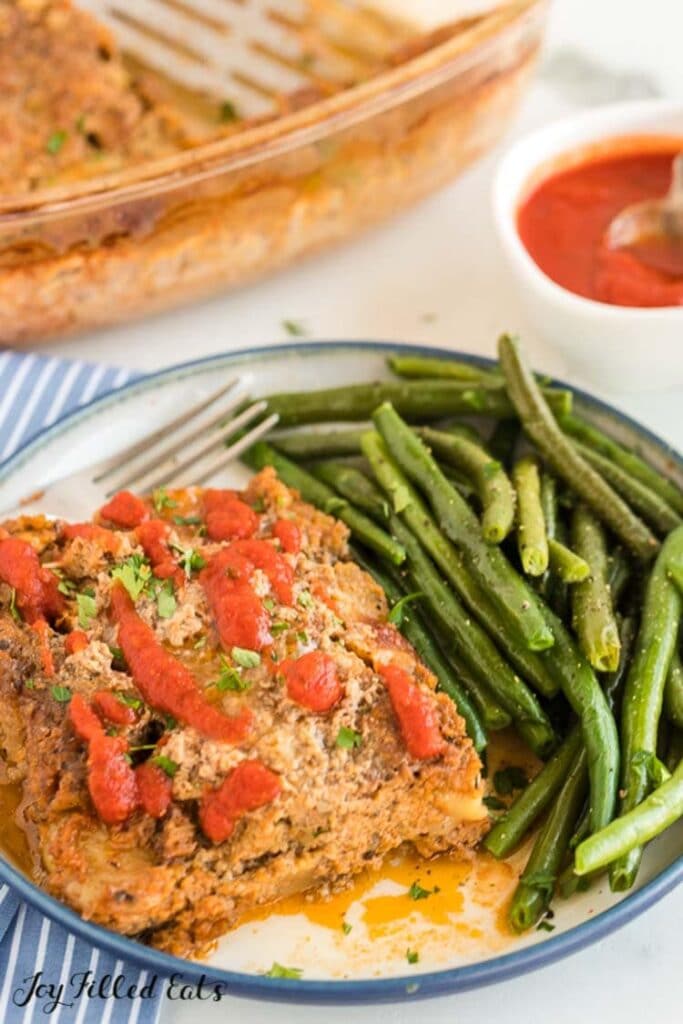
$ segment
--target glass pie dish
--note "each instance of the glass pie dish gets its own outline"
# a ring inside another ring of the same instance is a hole
[[[521,0],[423,37],[412,54],[408,45],[401,60],[363,81],[273,118],[246,123],[242,130],[111,172],[19,194],[0,194],[0,342],[15,345],[125,320],[245,283],[346,238],[390,216],[453,179],[501,136],[530,76],[540,44],[547,6],[546,0]]]

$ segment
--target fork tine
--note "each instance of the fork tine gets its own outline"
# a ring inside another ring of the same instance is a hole
[[[108,480],[107,487],[114,491],[134,485],[136,481],[148,476],[168,462],[182,449],[186,449],[199,438],[206,437],[208,432],[220,424],[229,422],[229,417],[247,400],[241,389],[215,414],[209,418],[203,418],[188,430],[173,435],[174,439],[168,444],[149,454],[149,445],[137,460],[141,460],[143,454],[148,457],[136,465],[133,459],[133,467],[128,464],[120,469],[124,474],[115,480]]]
[[[194,477],[195,484],[201,484],[238,457],[257,440],[276,426],[279,419],[278,413],[273,413],[232,444],[219,453],[216,458],[203,467],[199,467]],[[175,478],[169,483],[176,484]]]
[[[226,422],[224,416],[220,417],[221,423],[209,435],[203,434],[198,444],[186,446],[179,462],[172,455],[161,462],[155,461],[150,469],[141,474],[134,474],[127,483],[139,490],[151,491],[165,484],[196,464],[218,446],[224,444],[225,440],[266,411],[268,402],[260,401],[239,412],[235,417]],[[186,479],[187,484],[195,481]]]
[[[162,439],[168,437],[169,433],[180,428],[203,411],[208,408],[220,398],[248,380],[246,377],[233,377],[227,383],[180,415],[167,423],[154,432],[98,465],[98,473],[93,479],[96,484],[142,453],[149,451],[150,446]]]

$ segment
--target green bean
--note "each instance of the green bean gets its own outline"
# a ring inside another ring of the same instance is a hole
[[[365,428],[321,431],[299,431],[283,434],[270,434],[267,439],[277,450],[294,459],[304,460],[360,454],[360,439]]]
[[[560,518],[557,484],[556,478],[544,470],[541,475],[541,502],[548,540],[549,554],[549,568],[537,582],[538,591],[549,604],[560,616],[564,617],[568,600],[568,589],[559,572],[552,562],[554,546],[553,541],[559,544],[564,541],[566,533],[563,522]]]
[[[470,573],[489,594],[500,614],[530,650],[542,650],[552,646],[553,635],[544,621],[536,596],[518,575],[497,546],[488,544],[482,539],[477,518],[472,510],[446,479],[422,441],[403,421],[391,405],[385,403],[375,411],[373,418],[391,454],[404,473],[422,488],[428,498],[443,531],[462,553],[464,563]],[[395,508],[400,511],[401,493],[393,495]]]
[[[449,378],[464,381],[478,381],[487,379],[495,375],[490,370],[480,367],[475,364],[456,359],[396,354],[388,357],[387,364],[396,375],[409,378]]]
[[[664,696],[664,708],[668,721],[677,728],[683,729],[683,664],[678,644],[676,644],[673,653],[666,682]]]
[[[497,459],[503,466],[507,467],[511,465],[520,435],[520,424],[516,418],[500,419],[496,424],[487,445],[488,450],[493,458]]]
[[[482,436],[476,428],[464,422],[448,421],[439,424],[439,430],[447,434],[466,439],[473,443],[481,446],[483,442]]]
[[[586,754],[583,750],[576,755],[557,799],[535,841],[531,854],[512,899],[509,911],[509,921],[516,932],[523,932],[533,926],[541,917],[550,904],[558,874],[584,801],[587,787]]]
[[[562,621],[549,609],[544,608],[546,619],[555,636],[555,647],[549,651],[541,652],[539,656],[556,676],[570,705],[581,721],[584,743],[587,755],[590,784],[590,802],[591,830],[596,831],[610,821],[614,813],[617,791],[620,752],[616,725],[606,697],[590,665],[576,645]]]
[[[683,516],[683,489],[647,463],[634,452],[619,444],[596,427],[577,416],[569,414],[561,416],[560,425],[565,432],[609,459],[611,463],[620,467],[666,501],[679,515]]]
[[[590,574],[590,567],[584,559],[560,542],[553,538],[549,538],[548,543],[550,568],[562,582],[570,584],[579,583],[587,579]]]
[[[483,841],[487,850],[499,859],[508,856],[523,839],[526,833],[549,805],[564,783],[570,769],[583,745],[581,728],[578,723],[572,729],[563,742],[535,777],[522,792],[502,817],[498,819]]]
[[[355,506],[381,522],[387,520],[391,511],[388,501],[379,489],[357,468],[332,460],[312,464],[310,470],[314,476],[331,487]]]
[[[541,576],[548,569],[549,555],[545,523],[541,501],[540,478],[537,460],[530,456],[525,456],[513,466],[512,477],[517,496],[518,512],[517,539],[520,558],[524,572],[532,576]]]
[[[596,452],[579,441],[574,442],[577,450],[646,522],[659,532],[665,534],[677,527],[682,521],[680,515],[660,496],[640,481],[630,475],[607,457]]]
[[[422,615],[413,607],[407,605],[398,627],[412,645],[422,660],[432,672],[438,681],[438,688],[447,694],[455,704],[458,712],[465,721],[467,733],[477,751],[481,752],[487,746],[487,735],[479,714],[461,681],[442,653],[439,647],[431,635]],[[391,606],[395,607],[405,595],[404,589],[389,572],[383,570],[356,549],[352,552],[354,558],[375,580],[383,590]]]
[[[522,422],[525,431],[554,471],[572,487],[638,558],[648,560],[656,554],[659,544],[647,526],[636,516],[625,502],[577,451],[574,445],[561,430],[532,375],[521,356],[517,341],[504,334],[499,341],[499,355],[510,398]]]
[[[512,722],[512,718],[509,712],[499,704],[495,696],[486,684],[470,667],[467,663],[453,648],[451,639],[443,628],[436,630],[439,640],[442,657],[446,659],[473,703],[483,723],[485,729],[492,732],[502,730],[510,726]]]
[[[631,810],[596,834],[583,841],[578,847],[575,854],[576,872],[582,876],[606,866],[626,862],[631,854],[642,849],[643,845],[660,834],[683,816],[683,761],[681,761],[671,777]]]
[[[356,421],[369,419],[374,409],[384,401],[390,401],[407,420],[418,423],[432,421],[451,416],[474,414],[505,417],[514,416],[514,410],[500,382],[467,382],[451,380],[400,380],[351,385],[316,391],[278,393],[267,397],[268,411],[279,415],[279,426],[286,427],[321,422]],[[553,410],[560,414],[571,410],[571,392],[549,388],[545,394]]]
[[[422,544],[430,554],[449,581],[458,589],[462,586],[463,571],[457,553],[439,530],[419,495],[391,459],[379,435],[370,432],[362,441],[363,450],[371,465],[380,484],[389,496],[400,494],[400,519],[393,532],[408,553],[409,568],[413,568]],[[513,671],[483,629],[459,606],[464,622],[464,640],[460,645],[468,663],[486,666],[485,677],[488,686],[497,701],[510,715],[522,734],[536,752],[543,754],[552,746],[554,738],[550,724],[535,696]]]
[[[333,490],[282,455],[265,442],[259,440],[242,457],[246,464],[256,469],[272,466],[284,484],[299,491],[303,500],[340,519],[346,524],[357,539],[394,564],[401,564],[405,559],[405,551],[388,533],[344,499],[339,497]]]
[[[511,530],[514,521],[515,507],[515,493],[511,483],[500,463],[490,457],[482,446],[462,437],[429,428],[421,428],[419,435],[437,457],[463,471],[474,482],[482,507],[482,532],[485,540],[490,543],[501,543]]]
[[[572,588],[572,622],[582,648],[592,666],[599,671],[614,672],[619,665],[620,647],[619,632],[613,609],[608,580],[608,562],[604,534],[600,523],[585,505],[578,505],[572,517],[572,541],[574,549],[590,565],[590,577]]]
[[[626,681],[622,713],[622,742],[623,748],[621,816],[626,815],[645,799],[650,788],[649,773],[643,757],[656,754],[658,729],[666,681],[676,643],[682,607],[681,595],[668,579],[667,562],[677,560],[683,550],[683,525],[666,539],[647,583],[644,605],[635,656]],[[629,848],[629,852],[612,864],[610,870],[610,886],[615,891],[623,891],[633,886],[643,850],[637,845]]]
[[[579,877],[574,870],[574,856],[560,874],[557,885],[557,890],[563,899],[568,899],[578,891],[584,891],[589,888],[592,876]],[[569,844],[570,849],[574,850],[590,833],[589,805],[585,805],[584,809],[577,823]]]

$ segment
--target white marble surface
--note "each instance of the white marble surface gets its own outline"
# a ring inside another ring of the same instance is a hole
[[[491,353],[501,329],[521,329],[536,366],[561,375],[563,363],[538,337],[526,331],[521,308],[496,243],[487,200],[496,153],[460,181],[390,225],[377,230],[347,247],[243,292],[136,324],[49,346],[53,352],[151,369],[195,356],[287,339],[280,322],[291,318],[305,323],[312,337],[404,339]],[[401,1024],[419,1015],[424,1024],[522,1024],[575,1024],[576,1020],[631,1024],[647,1019],[667,1024],[680,1020],[680,922],[683,918],[683,887],[629,926],[576,956],[537,973],[495,987],[426,1003],[372,1008],[326,1009],[261,1004],[227,998],[218,1006],[164,1005],[161,1024],[195,1024],[237,1020],[242,1024],[273,1024],[353,1021],[357,1024]],[[683,97],[683,64],[679,47],[683,32],[683,4],[676,0],[554,0],[545,68],[510,134],[515,135],[583,104],[657,92]],[[683,448],[682,389],[663,396],[605,396]],[[598,64],[598,73],[589,62],[576,74],[576,53]],[[600,66],[613,73],[604,78]]]

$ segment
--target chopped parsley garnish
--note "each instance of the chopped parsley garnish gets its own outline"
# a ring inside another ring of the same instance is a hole
[[[523,769],[518,766],[511,765],[503,769],[499,770],[494,773],[493,784],[496,791],[499,795],[506,796],[511,795],[514,790],[523,789],[528,785],[528,779]]]
[[[9,611],[13,619],[18,622],[22,621],[20,613],[16,606],[16,592],[15,588],[11,588],[10,595]]]
[[[336,738],[336,746],[345,749],[353,749],[362,746],[362,738],[361,734],[350,728],[343,726],[340,728]]]
[[[62,148],[68,137],[68,133],[63,130],[56,130],[48,139],[46,145],[46,149],[49,154],[54,155],[58,154]]]
[[[272,622],[270,627],[270,631],[273,637],[277,636],[281,634],[286,631],[289,627],[289,623],[282,621]]]
[[[51,687],[51,694],[55,700],[61,703],[67,703],[71,700],[72,694],[71,690],[68,687],[57,685]]]
[[[24,682],[24,686],[25,688],[30,690],[35,689],[36,683],[35,685],[35,680],[33,678],[29,678]]]
[[[302,977],[303,969],[284,966],[274,961],[271,967],[265,974],[265,977],[298,979]]]
[[[275,601],[272,598],[268,597],[263,600],[263,604],[266,609],[271,612],[275,609],[276,605]]]
[[[401,627],[406,609],[409,604],[423,597],[423,592],[413,592],[401,598],[391,609],[388,615],[388,621],[399,628]]]
[[[152,495],[152,500],[155,511],[158,513],[166,509],[171,509],[177,507],[177,502],[170,498],[165,488],[157,488]]]
[[[119,647],[109,645],[109,649],[112,657],[112,661],[120,664],[125,665],[125,658],[122,649]]]
[[[73,581],[63,578],[62,578],[58,584],[57,588],[59,592],[67,596],[71,596],[75,590],[75,584]]]
[[[493,795],[488,795],[483,798],[483,804],[490,810],[506,810],[506,804],[497,797]]]
[[[136,709],[143,707],[143,701],[135,695],[123,692],[118,692],[113,695],[123,705]]]
[[[157,608],[160,618],[170,618],[174,613],[176,609],[176,602],[172,580],[168,579],[157,589],[156,598]]]
[[[179,769],[179,764],[166,755],[161,754],[151,758],[151,763],[160,768],[165,774],[171,778],[173,778]]]
[[[78,614],[78,622],[81,629],[88,630],[97,611],[94,592],[87,591],[76,595]]]
[[[282,320],[282,325],[287,334],[293,337],[300,337],[305,336],[307,332],[305,327],[300,322],[290,319]]]
[[[222,656],[221,661],[221,671],[218,679],[215,685],[218,690],[222,692],[229,691],[238,692],[242,692],[250,688],[251,684],[249,681],[244,679],[239,671],[228,663],[226,659]]]
[[[555,925],[545,919],[541,920],[537,926],[536,930],[541,930],[551,932],[555,929]]]
[[[231,653],[232,657],[236,664],[243,668],[254,668],[259,666],[261,662],[261,657],[258,652],[238,647],[233,647]]]
[[[416,964],[419,960],[419,952],[408,949],[406,951],[406,959],[409,964]]]
[[[309,591],[305,590],[300,593],[298,597],[298,604],[305,608],[309,608],[313,607],[315,603],[313,598]]]
[[[425,889],[416,881],[411,884],[408,894],[409,898],[415,901],[426,899],[430,896],[439,892],[439,888],[435,887],[431,890]]]
[[[296,635],[299,643],[306,645],[309,641],[308,634],[304,630],[298,631]]]
[[[193,548],[184,548],[178,545],[172,544],[171,548],[178,556],[178,561],[185,573],[187,579],[189,579],[193,571],[197,571],[205,567],[206,563],[204,558]]]
[[[172,730],[176,728],[178,723],[176,719],[172,716],[168,714],[164,715],[165,726],[168,731]]]
[[[232,123],[239,120],[239,115],[235,106],[230,100],[226,100],[221,103],[219,114],[221,123]]]
[[[175,515],[173,518],[173,522],[178,525],[185,526],[189,526],[200,525],[202,521],[200,516],[196,515],[187,516]]]
[[[152,575],[151,566],[141,554],[134,554],[120,564],[114,567],[110,574],[112,579],[120,581],[128,592],[133,601],[136,601],[149,585]]]
[[[201,636],[193,645],[193,649],[198,650],[202,649],[206,646],[207,640],[207,636]]]
[[[345,921],[343,921],[342,924],[342,930],[344,934],[344,935],[348,935],[351,931],[352,929],[352,925]]]

